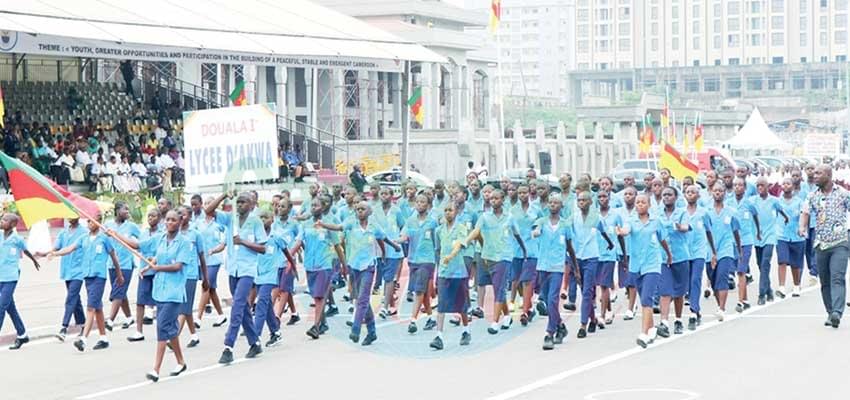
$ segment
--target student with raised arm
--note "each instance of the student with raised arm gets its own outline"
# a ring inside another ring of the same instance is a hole
[[[227,321],[227,317],[223,312],[220,299],[217,290],[218,274],[223,262],[222,255],[226,247],[224,234],[226,230],[224,226],[216,222],[214,213],[210,214],[204,211],[203,216],[195,220],[195,227],[201,235],[205,252],[204,256],[207,266],[207,275],[208,287],[202,292],[198,306],[196,318],[196,325],[200,325],[207,306],[211,303],[218,317],[212,327],[218,327],[224,325]],[[214,200],[213,198],[206,198],[206,205]]]
[[[31,259],[36,270],[40,269],[39,263],[29,251],[23,238],[15,232],[19,218],[15,214],[7,213],[0,218],[0,229],[3,235],[0,241],[0,329],[7,313],[8,313],[17,333],[17,337],[9,349],[14,350],[18,349],[29,341],[25,326],[19,314],[14,301],[14,294],[20,275],[20,259],[22,254]]]

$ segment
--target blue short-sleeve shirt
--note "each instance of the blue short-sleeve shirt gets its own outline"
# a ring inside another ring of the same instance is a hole
[[[218,223],[213,219],[208,220],[204,218],[195,223],[195,228],[200,234],[203,240],[203,245],[206,264],[209,266],[217,266],[223,263],[222,252],[210,254],[211,251],[225,242],[225,227]]]
[[[123,245],[120,245],[116,239],[110,237],[111,243],[114,249],[121,269],[126,270],[135,268],[135,261],[133,253]],[[130,221],[126,221],[120,224],[114,221],[111,221],[105,225],[110,229],[128,238],[138,239],[140,234],[140,229],[136,224]]]
[[[734,258],[736,253],[736,246],[734,238],[734,231],[739,231],[741,227],[735,212],[730,207],[725,207],[719,212],[715,209],[708,210],[711,225],[710,228],[715,246],[718,260],[725,258]]]
[[[189,228],[188,230],[182,231],[179,233],[184,236],[189,245],[191,253],[194,255],[183,267],[184,274],[187,280],[196,280],[200,279],[200,265],[199,254],[205,254],[205,249],[203,245],[203,239],[199,232],[194,228]]]
[[[254,284],[261,285],[278,285],[279,269],[285,267],[286,261],[284,251],[289,246],[281,236],[279,231],[275,231],[272,229],[265,246],[265,253],[258,255],[258,274]]]
[[[676,227],[676,225],[688,224],[689,219],[686,214],[685,210],[681,208],[676,208],[668,215],[666,211],[662,208],[659,214],[659,219],[666,231],[667,240],[673,259],[673,263],[677,263],[690,260],[690,254],[688,242],[687,232],[680,232]]]
[[[437,276],[441,278],[464,278],[468,277],[468,272],[461,252],[447,264],[442,264],[442,257],[445,257],[451,253],[455,245],[464,241],[469,233],[467,226],[456,221],[450,226],[444,223],[437,228],[436,237],[438,247],[440,250],[440,256],[439,267],[437,271]]]
[[[76,248],[73,252],[61,258],[60,265],[60,279],[65,281],[72,280],[80,280],[84,279],[84,272],[82,262],[83,253],[81,248]],[[54,245],[54,250],[59,250],[73,244],[77,243],[80,237],[84,236],[88,232],[85,228],[79,225],[74,229],[66,226],[59,234]]]
[[[573,240],[573,231],[570,221],[560,217],[557,222],[553,224],[548,216],[538,219],[535,223],[535,229],[540,229],[540,235],[537,240],[540,245],[540,249],[538,256],[537,270],[545,272],[564,272],[566,263],[567,246],[567,242]]]
[[[646,222],[641,221],[638,216],[634,216],[627,221],[626,226],[629,229],[627,250],[629,257],[629,271],[643,275],[647,273],[661,273],[661,264],[666,261],[663,249],[661,246],[661,241],[666,239],[666,231],[659,219],[654,217],[648,218]]]
[[[302,229],[304,252],[303,264],[306,271],[328,270],[333,268],[333,263],[336,254],[335,247],[340,242],[338,233],[322,228],[315,227],[315,220],[312,218],[302,223]],[[333,223],[332,218],[330,215],[321,218],[322,220],[329,223]]]
[[[197,255],[192,252],[191,247],[185,235],[177,234],[174,239],[169,240],[164,234],[159,242],[157,247],[155,256],[157,265],[170,265],[178,263],[183,264],[180,270],[171,272],[159,271],[155,273],[152,290],[152,296],[155,301],[160,302],[167,302],[182,303],[186,301],[186,286],[185,267],[193,258],[197,260]]]
[[[343,225],[345,235],[346,257],[347,264],[353,269],[358,271],[362,271],[376,265],[378,257],[381,255],[378,242],[383,240],[387,237],[382,228],[377,224],[369,221],[364,229],[359,221],[351,220]]]
[[[113,251],[113,247],[110,239],[104,234],[99,231],[96,235],[87,234],[79,238],[76,244],[79,249],[80,246],[83,250],[83,266],[86,278],[93,277],[107,279],[107,264],[111,262],[109,253]]]
[[[247,276],[256,278],[257,272],[257,258],[260,254],[244,246],[234,244],[233,240],[234,228],[242,240],[249,241],[258,244],[265,244],[267,237],[262,221],[258,217],[251,215],[247,216],[243,224],[237,228],[233,226],[238,222],[238,216],[233,216],[227,213],[216,212],[216,222],[224,226],[226,230],[226,235],[225,239],[227,248],[227,269],[230,276],[240,277]],[[237,221],[232,220],[237,217]]]
[[[436,220],[428,215],[425,219],[419,219],[418,215],[413,215],[406,220],[403,230],[403,234],[409,239],[409,262],[421,264],[435,264],[436,245],[434,235],[438,225]]]
[[[19,264],[22,252],[27,249],[26,244],[22,237],[13,231],[8,237],[0,232],[0,282],[17,282],[19,278],[20,272]]]

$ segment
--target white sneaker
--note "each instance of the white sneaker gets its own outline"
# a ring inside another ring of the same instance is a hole
[[[623,317],[624,320],[630,320],[634,319],[635,315],[633,311],[631,310],[626,310]]]
[[[800,297],[801,295],[801,290],[800,286],[795,286],[792,293],[792,297]]]
[[[609,296],[610,301],[611,303],[615,303],[618,299],[618,295],[615,290],[611,290]]]
[[[510,313],[514,312],[515,310],[515,303],[513,302],[509,302],[508,305],[508,309]]]
[[[219,316],[216,322],[216,325],[220,326],[221,325],[225,322],[227,321],[227,316],[223,314]]]
[[[657,328],[655,327],[651,327],[653,328],[650,328],[647,335],[649,336],[651,342],[655,342],[653,341],[658,337],[657,334]]]
[[[719,322],[723,322],[725,318],[725,311],[723,310],[718,310],[715,314],[716,317]]]
[[[501,320],[501,328],[504,330],[509,329],[512,324],[512,317],[510,316],[503,316]]]
[[[105,319],[105,327],[111,331],[114,326],[114,321],[110,319]]]

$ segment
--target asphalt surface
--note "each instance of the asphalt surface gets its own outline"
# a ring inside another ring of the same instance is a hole
[[[293,327],[284,327],[284,344],[267,350],[255,360],[245,360],[246,340],[239,337],[234,353],[237,361],[227,367],[218,364],[225,328],[212,328],[208,318],[199,332],[201,345],[184,351],[189,370],[178,378],[165,378],[175,365],[173,354],[167,352],[158,384],[144,380],[154,361],[155,327],[145,326],[146,342],[130,343],[125,340],[133,328],[110,332],[110,349],[80,353],[72,346],[70,337],[64,344],[50,336],[31,342],[18,351],[0,350],[2,399],[148,399],[168,396],[218,398],[261,398],[277,392],[288,398],[322,398],[423,399],[446,398],[483,399],[528,399],[667,400],[737,398],[799,399],[807,395],[822,399],[846,398],[846,374],[850,365],[850,322],[836,330],[822,326],[825,317],[817,286],[806,286],[802,297],[781,299],[738,315],[734,313],[735,295],[731,291],[726,322],[715,322],[713,301],[703,299],[704,321],[696,331],[659,340],[644,351],[635,345],[639,321],[622,321],[623,293],[614,305],[617,316],[613,325],[584,339],[576,338],[578,313],[562,311],[570,332],[566,343],[547,353],[541,350],[546,318],[537,318],[527,327],[521,327],[517,318],[511,329],[492,336],[485,332],[488,323],[477,319],[472,326],[472,345],[459,347],[460,329],[446,324],[445,349],[439,353],[427,348],[435,332],[423,332],[424,319],[420,320],[418,333],[409,336],[404,318],[378,322],[378,341],[367,348],[348,341],[347,305],[342,307],[342,314],[330,319],[331,331],[317,341],[304,335],[310,324],[309,317]],[[15,300],[33,337],[54,334],[63,310],[64,286],[58,279],[58,263],[54,260],[36,273],[26,260]],[[302,318],[312,313],[308,297],[298,296]],[[1,333],[13,332],[7,317]],[[409,315],[410,303],[403,303],[402,316]],[[223,279],[218,287],[229,297]],[[189,334],[184,331],[181,341],[185,347]],[[750,284],[751,299],[758,284]],[[135,282],[129,298],[135,299]],[[89,339],[90,347],[96,339],[95,333]]]

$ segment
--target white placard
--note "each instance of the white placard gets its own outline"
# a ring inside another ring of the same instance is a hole
[[[826,156],[830,157],[834,157],[839,154],[841,142],[841,135],[836,134],[809,133],[805,135],[803,148],[804,150],[804,154],[808,156],[821,158]]]

